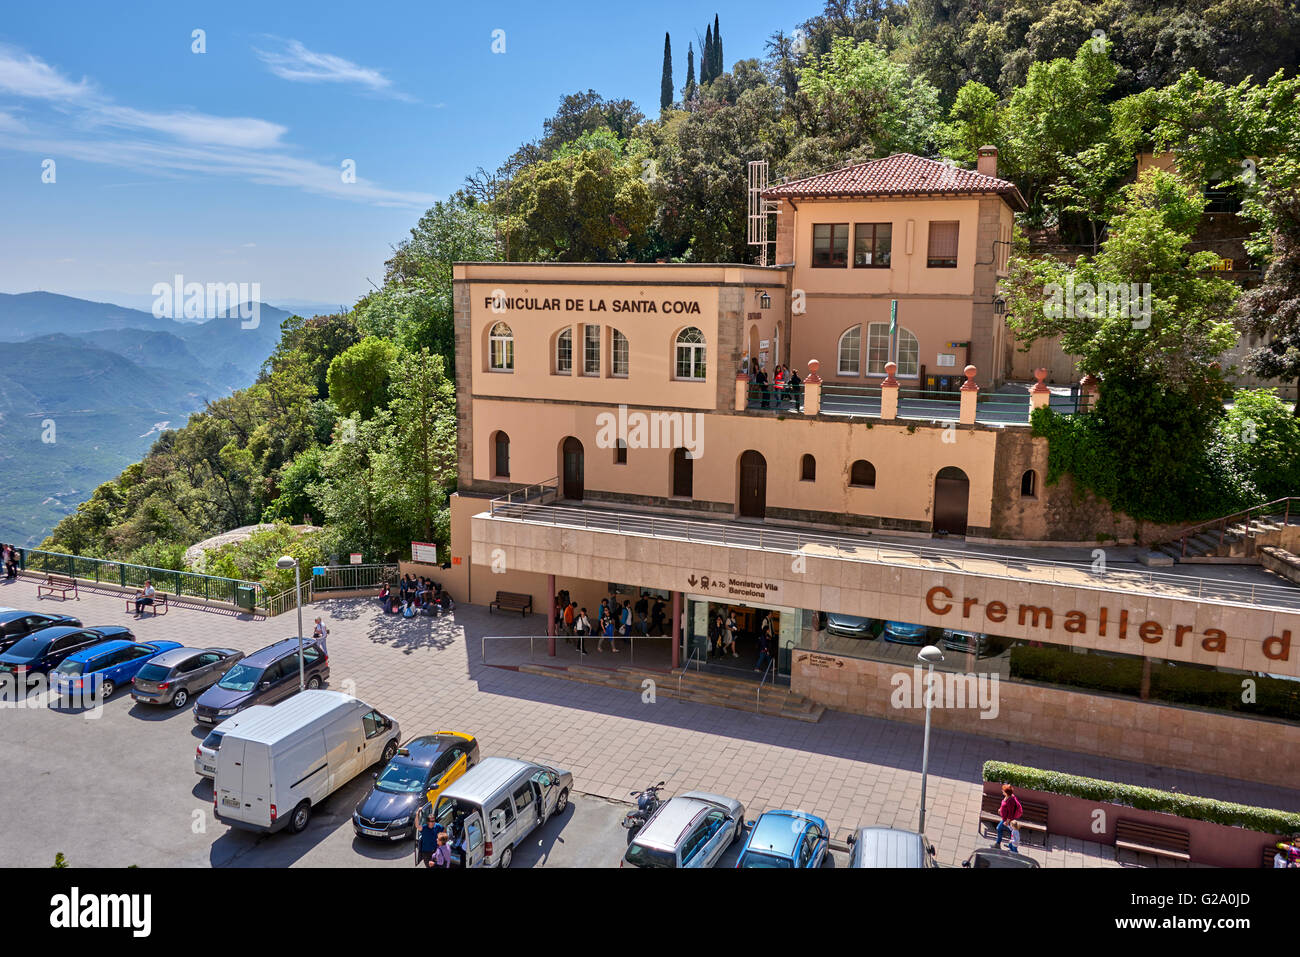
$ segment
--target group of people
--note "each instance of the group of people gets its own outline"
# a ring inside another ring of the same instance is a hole
[[[378,598],[385,611],[411,618],[422,611],[429,614],[441,615],[454,609],[454,603],[449,593],[437,582],[424,577],[407,574],[400,578],[395,594],[386,581],[382,586]]]
[[[1273,864],[1274,868],[1300,868],[1300,837],[1296,837],[1289,843],[1277,843]]]
[[[19,549],[15,546],[8,544],[0,544],[0,562],[4,569],[4,576],[6,580],[13,580],[18,577],[19,563]]]
[[[740,630],[733,610],[729,609],[725,612],[718,610],[708,626],[708,658],[740,658],[736,646],[736,640]],[[773,620],[769,613],[764,612],[759,625],[758,643],[759,653],[754,670],[758,672],[765,672],[772,660],[772,650],[775,639]]]
[[[770,379],[766,371],[752,358],[750,362],[749,380],[751,387],[751,393],[758,401],[759,407],[781,409],[788,401],[796,412],[802,409],[803,391],[803,383],[797,372],[784,365],[777,364]]]
[[[597,637],[596,650],[603,653],[606,641],[613,652],[619,652],[616,637],[644,637],[667,634],[667,615],[664,601],[656,598],[652,609],[648,596],[642,595],[633,606],[629,598],[620,601],[616,594],[602,600],[593,620],[586,607],[580,607],[571,599],[567,590],[561,590],[557,596],[553,612],[555,632],[564,636],[568,643],[577,647],[580,655],[587,655],[584,638]]]

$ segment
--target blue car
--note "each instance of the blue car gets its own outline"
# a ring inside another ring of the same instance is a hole
[[[819,868],[822,864],[828,851],[829,827],[823,819],[797,811],[773,810],[762,813],[753,826],[737,860],[736,868]]]
[[[54,626],[40,629],[26,636],[0,655],[0,672],[7,672],[20,681],[29,680],[35,675],[47,674],[71,654],[109,640],[124,639],[128,641],[134,638],[128,628],[117,626],[86,628],[71,626]]]
[[[923,645],[927,643],[928,631],[927,626],[891,621],[886,621],[883,633],[885,640],[890,642],[913,645]]]
[[[142,643],[126,640],[114,640],[103,642],[70,655],[51,672],[51,691],[62,696],[91,695],[109,698],[119,688],[131,682],[139,670],[153,657],[165,651],[182,647],[179,643],[171,641],[157,641]]]

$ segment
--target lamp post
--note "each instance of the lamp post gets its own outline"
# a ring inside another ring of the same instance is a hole
[[[934,663],[943,661],[943,654],[937,646],[927,644],[917,655],[918,660],[928,665],[925,696],[925,717],[919,825],[919,831],[924,835],[926,804],[926,791],[928,768],[928,758],[933,697],[933,675]]]
[[[300,691],[305,689],[304,637],[303,632],[301,600],[300,567],[298,562],[295,558],[286,555],[277,560],[276,564],[278,568],[286,569],[292,567],[295,574],[295,602],[297,609],[300,679]]]

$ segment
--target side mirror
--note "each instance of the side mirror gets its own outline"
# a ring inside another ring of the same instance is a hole
[[[967,860],[963,861],[961,866],[964,868],[970,868],[971,866],[970,862],[971,861]]]

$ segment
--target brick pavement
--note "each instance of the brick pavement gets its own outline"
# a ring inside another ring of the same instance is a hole
[[[827,818],[835,830],[865,825],[916,826],[922,732],[918,726],[828,711],[819,724],[808,724],[664,698],[647,704],[635,693],[526,674],[480,661],[480,635],[534,635],[545,628],[541,617],[489,614],[485,608],[463,605],[449,618],[407,620],[383,614],[375,601],[353,599],[320,602],[303,610],[306,628],[320,614],[330,627],[331,687],[351,693],[397,717],[407,735],[447,728],[474,732],[484,753],[545,760],[573,771],[578,791],[618,800],[653,780],[667,779],[669,793],[696,788],[726,793],[743,801],[750,819],[766,808],[802,808]],[[956,864],[984,842],[976,833],[982,762],[995,759],[1300,811],[1300,792],[1007,742],[979,735],[932,732],[927,831],[942,864]],[[61,606],[90,625],[129,623],[139,638],[172,639],[192,645],[228,644],[248,651],[297,632],[293,613],[269,620],[176,606],[165,616],[138,621],[123,613],[121,597],[83,589],[81,601],[36,600],[34,582],[21,581],[0,587],[0,605],[37,608]],[[1027,852],[1050,867],[1115,866],[1113,847],[1057,838],[1047,852],[1030,847]],[[495,642],[488,661],[527,657],[526,642],[513,652]]]

